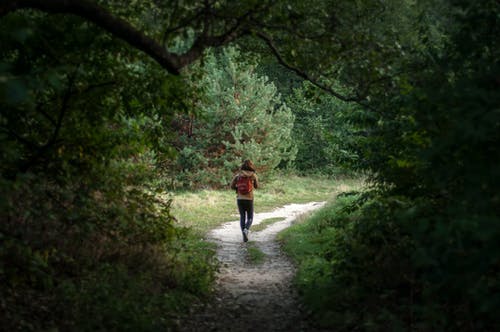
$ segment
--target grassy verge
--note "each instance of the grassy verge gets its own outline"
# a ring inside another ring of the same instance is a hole
[[[332,302],[335,298],[334,294],[339,293],[335,280],[333,265],[338,257],[342,257],[342,252],[336,252],[335,245],[339,237],[346,236],[343,230],[349,224],[349,220],[354,217],[343,210],[343,208],[354,201],[358,196],[345,196],[329,202],[326,206],[301,220],[297,220],[293,225],[278,234],[278,239],[282,242],[284,250],[295,262],[298,267],[295,282],[304,303],[315,315],[318,324],[325,327],[339,326],[338,320],[340,319],[338,313],[331,309],[337,304]],[[343,320],[350,317],[342,317]]]
[[[354,190],[361,186],[363,180],[355,179],[343,179],[339,180],[320,178],[309,178],[288,175],[261,181],[261,187],[255,191],[255,213],[270,211],[277,207],[292,203],[303,203],[313,201],[320,201],[331,200],[340,192]],[[172,195],[173,202],[172,207],[172,212],[182,226],[192,227],[194,230],[204,233],[225,222],[238,219],[238,214],[235,201],[236,197],[234,191],[228,190],[204,190],[196,192],[177,192]]]
[[[253,225],[252,230],[252,231],[256,232],[264,230],[266,228],[271,225],[275,223],[283,220],[287,218],[279,217],[275,217],[277,218],[271,218],[263,220],[258,224]]]

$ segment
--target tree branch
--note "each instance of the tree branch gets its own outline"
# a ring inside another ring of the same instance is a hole
[[[44,147],[47,148],[54,144],[59,134],[60,130],[62,126],[62,122],[66,113],[68,109],[70,98],[71,98],[73,85],[76,78],[77,69],[68,79],[68,83],[67,88],[62,100],[61,109],[59,113],[54,131],[51,137]]]
[[[176,32],[184,28],[190,24],[188,23],[190,23],[198,19],[203,15],[204,11],[205,10],[200,10],[200,11],[193,15],[185,19],[180,23],[177,26],[171,27],[166,28],[164,32],[164,33],[162,40],[164,45],[166,41],[168,36],[168,35],[174,32]]]
[[[44,111],[43,108],[44,104],[40,103],[37,103],[35,110],[44,116],[51,124],[55,126],[56,125],[56,121],[53,119],[51,115]]]
[[[0,18],[11,12],[22,9],[35,9],[50,13],[59,13],[72,14],[83,18],[95,24],[119,38],[130,44],[131,46],[144,52],[151,57],[171,74],[178,75],[180,70],[200,57],[206,48],[220,46],[228,43],[239,37],[243,19],[248,13],[239,18],[237,24],[226,32],[218,36],[202,35],[197,39],[189,51],[183,54],[176,54],[168,52],[160,43],[144,34],[124,20],[115,16],[106,9],[96,4],[89,0],[81,0],[77,1],[67,0],[4,0],[0,5]],[[204,14],[207,8],[199,13]]]
[[[273,41],[271,37],[262,32],[258,31],[254,31],[254,34],[261,39],[267,44],[278,61],[281,65],[297,74],[300,77],[310,82],[317,87],[341,100],[347,102],[355,102],[360,103],[365,99],[359,96],[346,96],[335,91],[331,88],[321,83],[317,80],[304,71],[298,68],[291,65],[284,59],[276,46]]]
[[[235,26],[231,28],[223,34],[216,36],[210,36],[202,35],[197,38],[190,49],[185,53],[179,57],[179,64],[181,68],[190,64],[196,60],[196,59],[200,58],[204,50],[210,47],[216,47],[224,45],[229,43],[244,35],[248,33],[242,28],[243,24],[239,21]]]
[[[283,58],[271,37],[263,32],[250,30],[247,26],[251,20],[252,15],[269,7],[271,4],[259,4],[239,17],[233,18],[236,22],[224,32],[217,36],[213,36],[207,33],[210,22],[205,22],[203,33],[197,38],[190,49],[185,54],[177,54],[171,53],[157,41],[149,37],[143,32],[137,29],[124,20],[115,16],[108,10],[88,0],[3,0],[0,4],[0,18],[11,12],[22,9],[35,9],[50,13],[59,13],[72,14],[83,18],[95,24],[115,36],[125,41],[133,47],[146,53],[170,73],[178,76],[181,69],[190,64],[202,56],[204,50],[210,47],[218,47],[229,43],[240,37],[252,33],[266,43],[280,64],[324,91],[345,102],[355,102],[364,106],[365,99],[362,95],[346,96],[334,90],[330,87],[320,82],[306,72],[290,64]],[[210,2],[206,2],[204,9],[200,11],[201,16],[209,14],[217,17],[217,13],[206,13],[211,7]],[[169,29],[164,33],[168,34]]]
[[[204,50],[210,47],[218,47],[230,43],[238,38],[248,34],[247,25],[251,20],[252,16],[258,12],[268,8],[268,4],[258,4],[237,17],[231,17],[231,21],[235,21],[232,26],[228,27],[227,30],[219,35],[215,36],[208,34],[208,29],[214,17],[219,18],[223,17],[213,10],[211,2],[207,0],[205,3],[204,24],[203,32],[195,41],[190,49],[185,53],[180,56],[180,66],[183,67],[191,63],[200,57],[201,57]]]
[[[72,14],[83,18],[95,24],[150,56],[170,73],[177,75],[179,74],[180,65],[179,56],[169,52],[153,39],[147,36],[124,20],[115,16],[104,8],[88,0],[4,0],[0,5],[0,18],[11,12],[22,9],[35,9],[50,13],[61,13]]]

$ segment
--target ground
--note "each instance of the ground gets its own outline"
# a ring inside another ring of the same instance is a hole
[[[257,213],[254,217],[254,226],[270,218],[284,218],[283,220],[273,223],[262,231],[250,232],[249,242],[244,243],[238,221],[229,222],[210,232],[209,236],[218,246],[217,256],[221,264],[216,286],[216,295],[212,302],[193,308],[192,312],[183,319],[181,331],[319,331],[312,324],[307,314],[300,304],[295,290],[292,285],[292,281],[295,271],[294,265],[287,256],[281,252],[279,244],[276,240],[277,233],[289,226],[298,216],[314,210],[322,206],[324,202],[312,202],[304,204],[291,204],[267,213]],[[255,263],[249,259],[249,250],[251,246],[257,247],[265,254],[264,261],[260,263]]]

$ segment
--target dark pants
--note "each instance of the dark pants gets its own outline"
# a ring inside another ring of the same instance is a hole
[[[251,226],[253,221],[253,200],[248,200],[238,199],[237,202],[238,208],[240,215],[240,226],[242,231],[245,227],[246,229],[250,229]]]

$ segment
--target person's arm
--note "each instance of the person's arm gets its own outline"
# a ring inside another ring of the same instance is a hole
[[[259,183],[258,178],[256,174],[254,174],[254,181],[253,185],[254,183],[254,188],[258,189],[257,188],[259,187]]]

